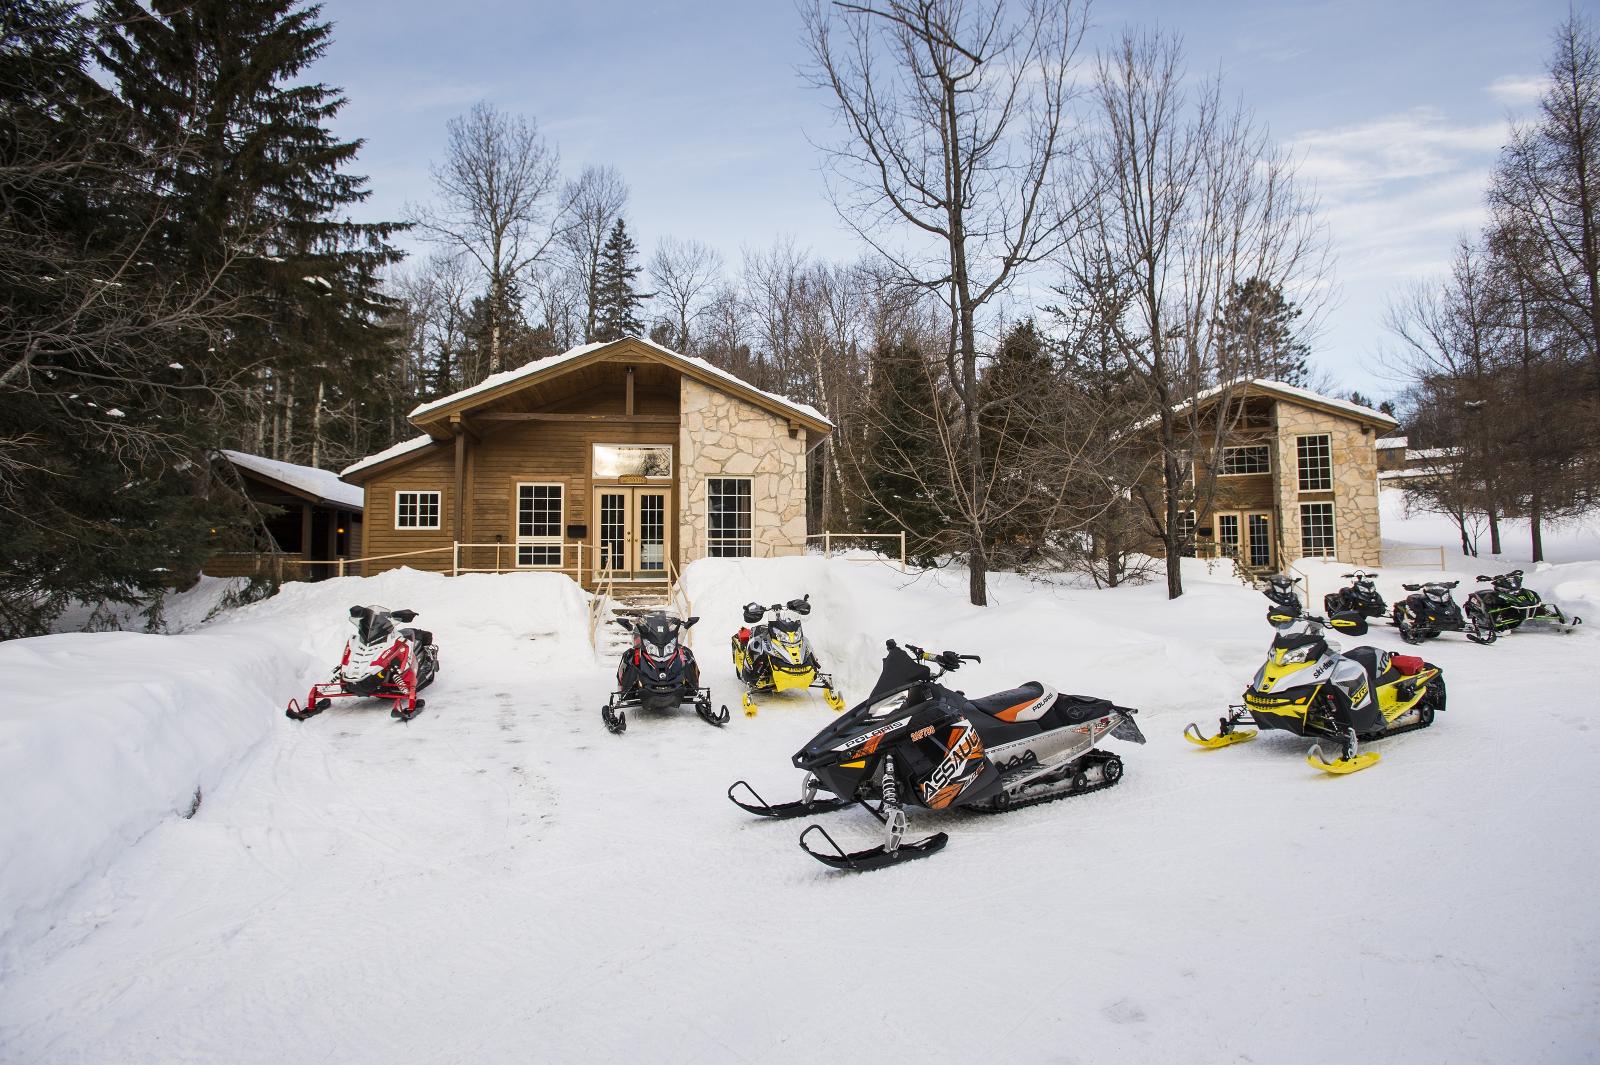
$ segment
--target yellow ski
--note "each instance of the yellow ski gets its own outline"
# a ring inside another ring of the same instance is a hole
[[[745,714],[748,717],[753,717],[757,715],[757,705],[749,693],[747,692],[742,695],[742,701]]]
[[[1307,763],[1313,767],[1327,773],[1337,775],[1347,775],[1367,768],[1380,761],[1380,753],[1371,751],[1361,752],[1349,759],[1343,758],[1329,761],[1323,756],[1320,747],[1313,745],[1307,753]]]
[[[1258,734],[1256,730],[1236,730],[1208,738],[1201,734],[1196,724],[1190,723],[1184,731],[1184,737],[1190,742],[1205,749],[1215,749],[1251,740]]]

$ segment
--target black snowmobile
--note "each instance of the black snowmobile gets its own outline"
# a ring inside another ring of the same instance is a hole
[[[1292,610],[1298,613],[1302,608],[1302,604],[1297,586],[1302,579],[1281,574],[1272,576],[1267,579],[1266,587],[1262,589],[1263,593],[1270,601],[1287,610]]]
[[[746,716],[755,716],[758,709],[754,695],[820,687],[828,707],[838,713],[846,705],[834,685],[831,674],[823,672],[813,648],[803,631],[800,618],[810,614],[809,594],[801,598],[769,606],[753,602],[743,606],[744,625],[732,638],[732,657],[735,674],[747,687],[742,702]],[[770,623],[763,620],[768,614],[773,615]]]
[[[858,803],[883,825],[884,843],[856,853],[845,852],[821,825],[811,825],[799,837],[800,846],[820,862],[837,869],[863,872],[934,854],[948,842],[945,832],[906,842],[906,803],[933,809],[959,808],[997,813],[1115,785],[1124,772],[1120,756],[1093,748],[1107,733],[1129,742],[1145,742],[1132,716],[1137,712],[1098,698],[1059,694],[1039,681],[973,700],[936,682],[943,674],[979,657],[947,651],[935,654],[909,644],[903,649],[890,640],[877,682],[867,699],[824,728],[791,759],[805,773],[800,801],[770,805],[744,780],[729,787],[728,797],[743,809],[763,817],[790,818],[837,810]],[[814,850],[807,842],[816,834],[832,851]],[[753,802],[736,796],[741,788]]]
[[[1324,596],[1325,614],[1330,617],[1336,613],[1354,612],[1369,618],[1380,618],[1389,615],[1389,609],[1376,587],[1375,580],[1376,574],[1359,569],[1341,576],[1352,581],[1350,585]]]
[[[1415,644],[1438,637],[1443,632],[1462,632],[1474,642],[1486,645],[1495,641],[1497,634],[1482,604],[1468,600],[1465,610],[1453,600],[1452,591],[1460,581],[1403,584],[1404,589],[1412,594],[1394,604],[1392,611],[1392,621],[1404,642]]]
[[[620,618],[615,622],[632,633],[632,645],[621,655],[617,672],[617,689],[600,711],[605,727],[616,735],[626,730],[626,709],[637,708],[654,711],[675,710],[684,703],[693,703],[696,713],[709,724],[720,727],[730,719],[725,709],[719,714],[712,710],[709,689],[700,687],[699,668],[692,651],[682,643],[682,635],[700,619],[696,617],[681,619],[664,612],[654,612],[636,620]]]
[[[1493,630],[1497,633],[1513,631],[1528,622],[1548,622],[1569,633],[1583,622],[1576,614],[1570,617],[1553,604],[1544,601],[1536,591],[1522,586],[1523,570],[1517,570],[1510,573],[1493,576],[1476,576],[1476,582],[1492,585],[1487,589],[1481,589],[1468,596],[1467,607],[1470,612],[1475,607],[1487,617]]]

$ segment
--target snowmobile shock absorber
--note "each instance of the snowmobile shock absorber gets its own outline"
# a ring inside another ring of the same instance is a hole
[[[895,775],[894,759],[892,755],[885,755],[883,780],[881,784],[883,821],[886,836],[884,850],[890,853],[897,851],[904,836],[907,826],[907,817],[898,799],[898,787]]]

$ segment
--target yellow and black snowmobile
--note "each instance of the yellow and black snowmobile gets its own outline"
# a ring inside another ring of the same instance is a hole
[[[758,713],[754,695],[820,687],[829,707],[837,713],[844,708],[844,699],[835,689],[831,675],[822,672],[809,640],[804,635],[799,618],[810,613],[809,595],[768,607],[755,602],[742,608],[745,625],[732,638],[733,665],[738,678],[749,689],[741,696],[746,716]],[[763,621],[769,613],[773,616],[770,622]]]
[[[1365,617],[1354,612],[1333,613],[1328,619],[1305,614],[1296,607],[1275,606],[1267,617],[1276,630],[1269,657],[1243,695],[1243,705],[1232,706],[1215,737],[1205,737],[1193,722],[1185,729],[1185,738],[1201,747],[1216,748],[1253,739],[1259,729],[1276,729],[1315,739],[1328,738],[1342,743],[1340,757],[1330,762],[1314,742],[1307,754],[1309,765],[1329,773],[1346,774],[1366,768],[1380,760],[1377,752],[1359,752],[1359,743],[1427,727],[1446,706],[1446,690],[1442,669],[1418,657],[1394,654],[1366,645],[1344,652],[1325,634],[1332,630],[1358,636],[1368,632]]]

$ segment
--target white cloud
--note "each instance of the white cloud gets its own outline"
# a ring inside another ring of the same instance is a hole
[[[1547,78],[1543,75],[1502,75],[1485,87],[1485,91],[1502,103],[1513,106],[1526,105],[1537,101],[1547,85]]]
[[[1461,172],[1463,166],[1482,165],[1482,159],[1493,154],[1504,141],[1505,125],[1499,122],[1477,125],[1450,125],[1435,108],[1417,108],[1353,125],[1314,131],[1298,135],[1289,144],[1300,158],[1300,175],[1314,182],[1323,196],[1338,201],[1370,195],[1396,182],[1443,176]]]

